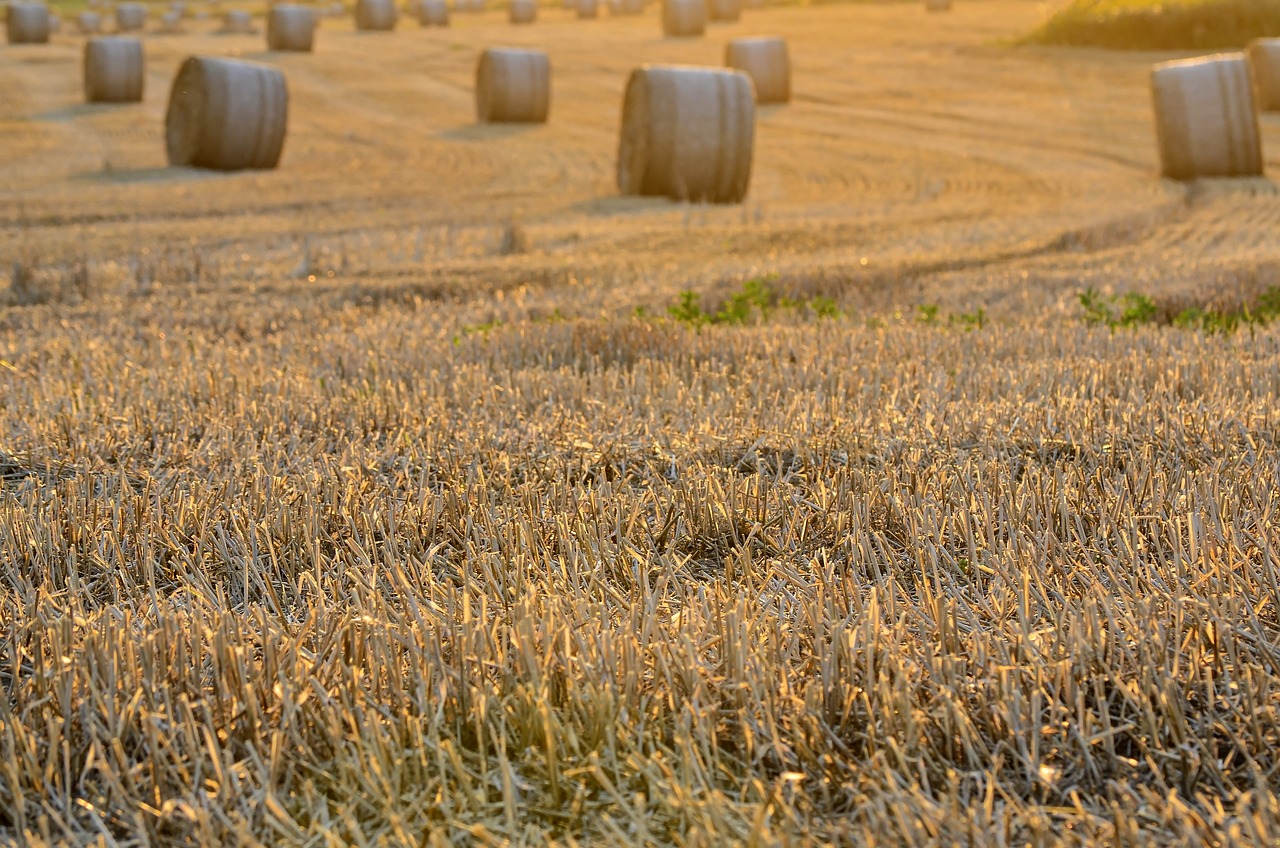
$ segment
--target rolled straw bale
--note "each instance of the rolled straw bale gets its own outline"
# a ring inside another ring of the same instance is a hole
[[[288,106],[288,94],[284,76],[278,68],[241,60],[190,56],[183,64],[173,82],[166,118],[166,140],[168,160],[171,166],[189,166],[221,170],[268,169],[277,167],[286,135]]]
[[[576,14],[579,19],[590,19],[598,17],[599,9],[598,0],[577,0]]]
[[[1248,54],[1256,98],[1257,108],[1262,111],[1280,111],[1280,38],[1255,39],[1248,47]]]
[[[418,22],[423,26],[449,26],[449,9],[446,0],[421,0],[417,8]]]
[[[725,66],[745,72],[753,81],[757,103],[763,104],[788,102],[790,98],[790,80],[791,72],[788,48],[785,40],[777,37],[757,37],[731,40],[726,47]]]
[[[537,0],[509,0],[508,5],[509,19],[512,24],[521,24],[532,23],[536,20],[537,14]]]
[[[538,50],[502,48],[491,48],[483,51],[477,65],[476,80],[476,103],[478,120],[483,123],[541,123],[547,121],[550,99],[550,62],[547,54]]]
[[[251,14],[247,10],[237,9],[231,9],[224,14],[222,32],[237,34],[251,34],[253,30],[253,23]]]
[[[10,4],[8,8],[7,21],[7,40],[9,44],[30,43],[48,43],[53,15],[44,3],[19,2]]]
[[[933,13],[948,12],[952,9],[952,4],[951,0],[925,0],[925,6],[926,12]]]
[[[316,15],[310,7],[294,4],[279,4],[272,7],[268,13],[267,28],[267,42],[269,51],[311,52],[313,48],[316,23]]]
[[[1215,56],[1161,63],[1152,68],[1151,79],[1158,143],[1164,176],[1181,181],[1202,177],[1229,177],[1260,176],[1263,172],[1259,129],[1247,62],[1243,54],[1223,54]]]
[[[85,43],[83,61],[84,88],[86,103],[111,103],[140,102],[143,98],[145,71],[143,45],[137,37],[93,37]]]
[[[663,16],[662,20],[664,35],[668,37],[679,37],[700,36],[704,34],[707,22],[707,12],[704,0],[663,0]]]
[[[176,14],[179,19],[184,18],[187,13],[187,6],[184,0],[176,0],[170,4],[168,11]]]
[[[77,17],[77,28],[81,34],[98,34],[101,30],[101,16],[96,12],[90,12],[86,11],[80,13]]]
[[[145,28],[147,17],[147,8],[145,4],[138,2],[126,2],[119,5],[115,11],[117,32],[132,32],[141,30]]]
[[[712,21],[734,22],[739,20],[741,15],[741,0],[706,0],[707,14],[708,19]]]
[[[158,31],[170,34],[178,33],[182,31],[182,18],[181,13],[171,10],[161,15]]]
[[[397,21],[398,13],[394,0],[357,0],[354,12],[356,29],[367,31],[386,31],[394,29]]]
[[[644,4],[643,0],[611,0],[610,5],[610,10],[611,14],[621,16],[643,14],[644,8]]]
[[[60,16],[54,13],[50,12],[48,26],[50,35],[55,34],[61,30],[62,20]]]
[[[676,66],[644,66],[631,73],[624,97],[617,175],[619,190],[626,195],[668,196],[674,199],[723,203],[741,202],[749,187],[754,140],[755,105],[750,78],[740,71]]]

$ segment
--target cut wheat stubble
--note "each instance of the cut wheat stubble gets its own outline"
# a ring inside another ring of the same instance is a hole
[[[191,56],[183,64],[174,80],[166,117],[166,138],[168,159],[171,166],[188,166],[219,170],[272,169],[278,165],[287,129],[288,93],[284,76],[278,68],[240,60]]]
[[[754,86],[757,103],[764,104],[789,103],[791,92],[791,64],[786,40],[778,37],[754,37],[732,40],[726,45],[725,66],[744,72],[751,77]]]
[[[83,77],[85,100],[90,103],[118,103],[141,102],[144,94],[145,64],[143,45],[137,37],[94,37],[85,44],[83,58]]]
[[[316,14],[310,7],[294,4],[279,4],[269,10],[267,20],[267,48],[272,51],[309,52],[313,50],[316,25]]]
[[[542,51],[510,48],[490,48],[481,53],[476,72],[476,97],[477,119],[482,123],[545,123],[549,112],[551,68],[548,55]]]
[[[666,196],[678,200],[720,203],[739,203],[745,196],[749,186],[754,144],[755,102],[751,79],[740,71],[676,66],[646,66],[632,72],[624,97],[617,177],[619,190],[626,195]]]
[[[1248,56],[1258,110],[1267,112],[1280,111],[1280,38],[1255,39],[1248,47]]]
[[[44,3],[15,3],[8,5],[6,27],[8,44],[43,44],[49,41],[52,14]]]
[[[1157,135],[1163,176],[1179,180],[1187,180],[1205,177],[1241,177],[1260,176],[1263,172],[1260,135],[1247,61],[1242,54],[1223,54],[1209,57],[1161,63],[1152,68],[1151,80]]]

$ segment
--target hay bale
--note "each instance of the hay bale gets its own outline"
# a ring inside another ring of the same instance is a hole
[[[87,41],[84,48],[83,63],[84,90],[87,103],[112,103],[141,102],[143,98],[145,71],[143,45],[137,37],[94,37]]]
[[[739,21],[741,14],[741,0],[705,0],[707,9],[707,16],[710,21],[731,22]]]
[[[1280,38],[1256,39],[1248,45],[1248,54],[1257,107],[1261,111],[1280,111]]]
[[[1180,180],[1208,177],[1260,176],[1263,171],[1259,128],[1247,62],[1243,54],[1226,54],[1164,63],[1153,67],[1151,78],[1157,133],[1163,176]]]
[[[77,26],[78,30],[81,34],[90,35],[99,33],[101,30],[101,17],[99,13],[86,11],[81,13],[77,16]]]
[[[184,18],[187,13],[187,6],[184,0],[176,0],[170,4],[168,11],[175,14],[180,19]]]
[[[118,32],[133,32],[143,30],[146,24],[147,16],[147,8],[145,4],[138,2],[126,2],[119,5],[115,10],[116,26]]]
[[[421,0],[417,8],[417,14],[419,22],[423,27],[432,26],[448,27],[449,23],[449,9],[446,0]]]
[[[952,4],[951,0],[925,0],[925,6],[926,12],[931,13],[949,12],[952,8]]]
[[[223,18],[223,26],[221,32],[229,34],[250,34],[254,32],[252,16],[247,10],[237,9],[227,10]]]
[[[621,16],[639,15],[644,13],[644,4],[643,0],[610,0],[609,8],[612,15]]]
[[[182,17],[180,13],[172,10],[166,12],[161,16],[158,31],[162,33],[171,34],[182,33]]]
[[[791,71],[788,48],[785,40],[778,37],[756,37],[731,40],[726,47],[725,66],[745,72],[752,79],[756,95],[756,102],[761,104],[789,102],[790,97],[790,83]]]
[[[536,20],[537,14],[537,0],[509,0],[508,4],[509,20],[513,24],[523,24],[532,23]]]
[[[294,4],[277,4],[269,10],[267,24],[267,44],[270,51],[312,52],[313,48],[316,23],[316,15],[310,7]]]
[[[598,0],[577,0],[576,14],[579,19],[593,19],[598,17],[599,9]]]
[[[663,0],[663,32],[666,37],[692,37],[704,35],[707,22],[707,10],[704,0]]]
[[[60,16],[50,11],[48,26],[50,35],[58,33],[61,30],[62,20]]]
[[[537,50],[502,48],[491,48],[483,51],[477,65],[476,80],[476,103],[478,120],[483,123],[541,123],[547,121],[550,99],[550,62],[547,54]]]
[[[393,30],[397,21],[398,13],[394,0],[357,0],[354,12],[356,30],[369,31],[386,31]]]
[[[755,105],[750,78],[740,71],[674,66],[646,66],[631,72],[624,97],[617,177],[620,192],[629,195],[666,196],[674,199],[723,203],[739,203],[748,192],[754,143]]]
[[[190,56],[183,64],[173,82],[166,117],[166,140],[168,160],[171,166],[189,166],[221,170],[268,169],[278,166],[287,128],[288,94],[284,76],[278,68],[241,60]]]
[[[40,44],[49,42],[52,16],[50,11],[44,3],[17,2],[9,5],[6,26],[8,43],[13,44],[29,43]]]

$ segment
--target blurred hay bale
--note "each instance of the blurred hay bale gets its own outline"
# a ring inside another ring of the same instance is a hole
[[[311,52],[313,48],[316,25],[316,13],[309,7],[296,4],[279,4],[272,7],[268,13],[267,26],[267,48],[272,51]]]
[[[1180,181],[1204,177],[1231,177],[1260,176],[1263,171],[1260,136],[1247,61],[1242,54],[1223,54],[1215,56],[1156,64],[1151,74],[1157,136],[1163,175]]]
[[[764,104],[789,102],[791,90],[791,66],[786,41],[778,37],[755,37],[731,40],[726,46],[725,66],[745,72],[753,81],[757,103]]]
[[[1253,82],[1257,107],[1261,111],[1280,111],[1280,38],[1256,39],[1249,44],[1247,53]]]
[[[506,48],[491,48],[483,51],[477,65],[476,80],[476,103],[478,120],[483,123],[541,123],[547,121],[550,99],[550,61],[546,53],[537,50]]]
[[[144,30],[148,14],[146,5],[139,2],[126,2],[119,5],[115,11],[117,32],[131,32]]]
[[[189,166],[219,170],[268,169],[277,167],[286,134],[288,95],[284,76],[278,68],[240,60],[191,56],[183,64],[173,82],[166,118],[166,138],[168,159],[171,166]]]
[[[393,30],[397,22],[398,14],[394,0],[357,0],[354,12],[355,25],[357,30],[366,31],[388,31]]]
[[[122,103],[143,101],[145,70],[143,45],[138,38],[117,36],[94,38],[85,43],[83,59],[83,80],[86,103]]]
[[[9,44],[20,44],[24,43],[37,44],[48,43],[53,15],[44,3],[19,2],[9,4],[6,24],[7,40]]]
[[[663,35],[670,37],[684,37],[701,36],[705,32],[707,21],[707,10],[704,0],[663,0]]]
[[[513,24],[523,24],[532,23],[536,20],[537,14],[537,0],[509,0],[508,7],[509,21]]]

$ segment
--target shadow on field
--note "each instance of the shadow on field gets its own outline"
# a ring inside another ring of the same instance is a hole
[[[121,108],[119,104],[105,103],[81,103],[40,113],[33,116],[34,120],[56,122],[68,121],[117,111]]]
[[[492,124],[475,123],[465,126],[445,130],[439,133],[439,137],[457,140],[470,141],[491,141],[517,137],[545,127],[543,124],[524,123]]]
[[[78,181],[111,184],[186,182],[219,178],[226,175],[216,171],[185,167],[117,168],[105,167],[99,170],[86,171],[76,175],[72,178]]]

